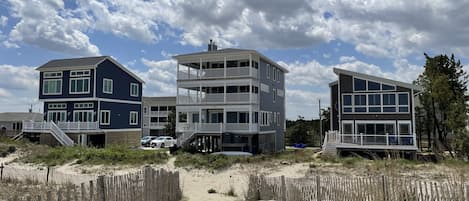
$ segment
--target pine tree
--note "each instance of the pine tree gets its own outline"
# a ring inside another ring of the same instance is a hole
[[[448,142],[448,134],[454,134],[455,138],[454,143],[457,152],[461,154],[460,144],[459,140],[467,138],[467,133],[465,129],[467,116],[466,99],[467,86],[468,78],[459,60],[455,61],[454,54],[449,57],[446,55],[440,55],[432,57],[425,54],[426,60],[425,69],[416,82],[424,88],[420,96],[421,107],[424,111],[423,118],[427,125],[432,125],[431,131],[432,137],[431,145],[434,152],[438,153],[445,149],[450,151],[452,157],[453,146]]]

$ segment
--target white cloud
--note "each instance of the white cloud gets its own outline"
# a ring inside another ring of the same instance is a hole
[[[325,53],[321,56],[323,56],[323,58],[328,59],[331,57],[331,54]]]
[[[33,67],[24,66],[0,65],[0,102],[3,102],[0,105],[0,111],[22,111],[26,112],[30,104],[33,104],[36,108],[34,111],[42,110],[41,104],[38,104],[38,74]]]
[[[343,63],[355,61],[357,59],[353,56],[341,56],[339,59],[340,62]]]
[[[0,27],[2,27],[6,26],[8,21],[8,17],[4,16],[0,16]]]
[[[6,40],[2,42],[3,46],[7,48],[19,48],[21,47],[17,44],[7,40]]]
[[[42,2],[29,0],[28,1],[18,0],[10,0],[12,16],[19,19],[18,23],[12,29],[9,34],[9,43],[21,42],[53,51],[81,55],[98,55],[99,51],[98,47],[90,42],[89,38],[84,32],[90,24],[89,20],[76,17],[73,11],[64,9],[64,3],[60,0],[51,0]]]
[[[148,69],[145,71],[140,71],[136,73],[145,81],[144,92],[144,96],[170,96],[168,95],[176,96],[176,65],[177,65],[176,61],[170,59],[168,60],[162,60],[158,61],[142,58],[141,61]]]

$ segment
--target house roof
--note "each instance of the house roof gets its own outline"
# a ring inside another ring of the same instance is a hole
[[[51,60],[35,69],[41,71],[43,71],[63,70],[64,69],[76,68],[80,67],[95,68],[101,63],[106,60],[108,60],[115,64],[124,71],[142,83],[144,83],[144,81],[139,77],[133,73],[128,69],[118,62],[111,57],[109,56],[99,56],[95,57],[89,57],[75,58],[61,59]]]
[[[38,113],[20,112],[3,112],[5,113],[0,113],[0,122],[19,122],[24,120],[28,120],[39,121],[43,120],[43,115],[42,113]]]
[[[249,49],[228,48],[227,48],[223,49],[221,49],[213,51],[205,51],[192,53],[184,54],[173,56],[173,58],[178,59],[183,57],[192,56],[199,56],[215,54],[221,54],[240,53],[251,53],[256,54],[262,58],[263,59],[273,64],[284,72],[287,73],[289,72],[286,68],[273,61],[267,57],[255,50]]]
[[[362,73],[351,71],[346,70],[338,68],[334,68],[333,70],[335,74],[340,75],[338,74],[343,74],[351,76],[355,76],[358,77],[375,81],[383,82],[389,84],[391,84],[407,88],[412,89],[419,91],[421,91],[424,89],[420,86],[408,83],[398,81],[380,77],[370,75]]]

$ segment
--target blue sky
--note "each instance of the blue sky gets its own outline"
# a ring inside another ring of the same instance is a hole
[[[37,73],[34,68],[52,59],[100,55],[110,55],[139,75],[146,81],[144,96],[163,96],[174,95],[175,81],[175,63],[170,57],[174,55],[205,50],[209,39],[215,40],[221,48],[248,48],[257,50],[290,70],[287,76],[287,118],[294,119],[300,114],[308,119],[317,118],[317,100],[321,99],[324,108],[329,104],[328,83],[336,78],[332,71],[334,67],[357,71],[407,82],[414,80],[423,69],[424,60],[423,51],[431,55],[453,53],[466,65],[469,55],[469,42],[468,38],[469,16],[465,10],[469,4],[444,1],[352,1],[260,0],[256,1],[242,0],[215,0],[197,1],[161,0],[66,0],[7,0],[0,2],[0,102],[0,112],[13,111],[27,111],[29,103],[34,105],[34,111],[40,111],[42,106],[37,99],[38,89]]]

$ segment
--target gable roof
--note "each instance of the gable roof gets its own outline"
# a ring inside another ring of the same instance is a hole
[[[422,91],[424,89],[420,86],[408,83],[398,81],[380,77],[370,75],[362,73],[351,71],[346,70],[338,68],[333,68],[334,73],[338,75],[341,74],[343,74],[351,76],[358,77],[375,81],[383,82],[387,84],[391,84],[404,87],[406,88],[413,89],[418,91]]]
[[[128,69],[118,62],[111,57],[109,56],[99,56],[95,57],[87,57],[75,58],[61,59],[51,60],[35,69],[39,71],[60,70],[76,68],[80,67],[81,68],[90,68],[94,69],[98,67],[99,64],[106,60],[110,61],[127,73],[137,80],[142,83],[144,83],[144,81],[139,77],[133,73]]]
[[[189,56],[201,56],[215,54],[221,54],[240,53],[251,53],[256,54],[260,57],[268,62],[273,64],[280,69],[285,73],[286,73],[290,72],[284,67],[273,61],[256,50],[248,49],[227,48],[225,48],[225,49],[221,49],[213,51],[205,51],[192,53],[184,54],[173,56],[174,59],[176,59]]]

